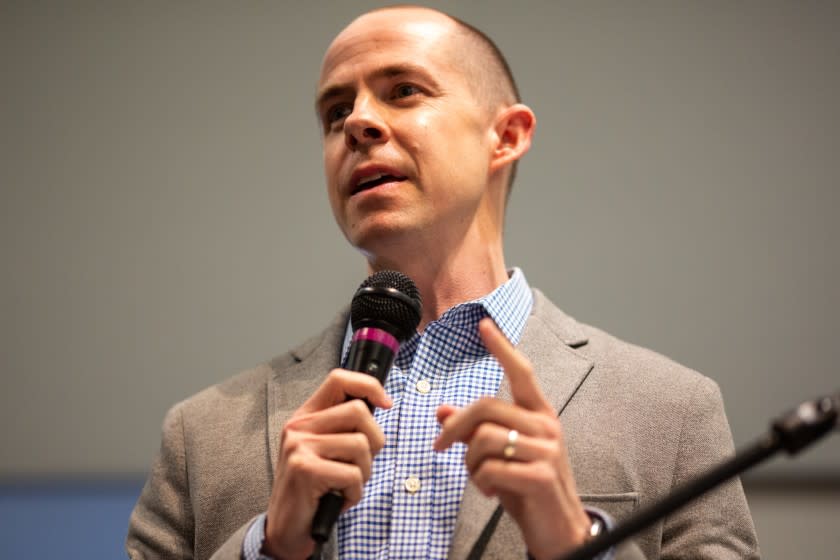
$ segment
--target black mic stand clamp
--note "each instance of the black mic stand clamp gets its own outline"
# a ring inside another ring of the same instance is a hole
[[[828,396],[805,402],[772,422],[770,431],[752,446],[738,452],[735,456],[675,490],[673,493],[643,509],[623,523],[593,539],[575,551],[557,560],[591,560],[618,543],[644,529],[725,481],[739,474],[781,450],[785,450],[790,455],[794,455],[826,434],[837,425],[840,407],[840,395]]]

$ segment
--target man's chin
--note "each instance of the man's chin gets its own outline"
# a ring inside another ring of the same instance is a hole
[[[393,224],[369,224],[364,228],[357,228],[346,233],[347,241],[369,259],[386,258],[392,261],[407,252],[412,252],[412,248],[418,245],[419,237],[415,228],[406,227],[406,225]]]

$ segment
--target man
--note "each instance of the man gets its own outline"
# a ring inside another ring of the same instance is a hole
[[[529,148],[536,121],[531,109],[521,104],[505,61],[487,38],[465,24],[426,8],[396,7],[366,13],[339,33],[323,60],[316,105],[323,128],[323,148],[329,198],[336,221],[349,242],[364,254],[370,270],[397,269],[413,279],[424,297],[419,334],[403,345],[384,389],[371,377],[337,368],[348,341],[346,312],[318,337],[266,365],[240,375],[175,406],[165,420],[162,450],[131,519],[127,548],[131,557],[306,558],[315,550],[309,529],[320,496],[335,488],[343,493],[346,507],[324,555],[354,558],[462,558],[483,552],[485,558],[556,558],[582,544],[596,527],[622,519],[731,452],[732,443],[716,384],[651,352],[632,347],[564,315],[539,292],[530,290],[520,269],[507,270],[502,249],[502,226],[515,163]],[[660,523],[617,551],[625,558],[756,558],[755,534],[740,484],[734,481]],[[373,417],[361,400],[346,401],[347,395],[365,399],[378,408]]]

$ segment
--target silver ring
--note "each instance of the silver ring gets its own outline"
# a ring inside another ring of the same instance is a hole
[[[512,460],[516,452],[516,445],[519,435],[517,430],[511,428],[507,435],[507,442],[503,449],[503,457],[507,460]]]

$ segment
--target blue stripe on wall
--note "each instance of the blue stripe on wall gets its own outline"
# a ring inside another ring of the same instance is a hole
[[[126,557],[124,544],[129,516],[143,486],[142,478],[119,481],[36,481],[26,480],[0,483],[0,558],[77,558],[110,560]]]

